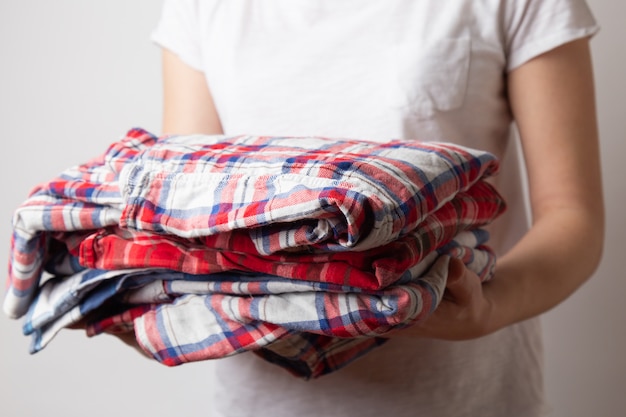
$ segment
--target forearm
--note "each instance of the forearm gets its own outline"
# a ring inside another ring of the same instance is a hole
[[[451,260],[446,291],[444,298],[433,314],[428,319],[408,328],[388,334],[389,337],[422,337],[455,340],[471,339],[483,336],[510,325],[541,314],[563,301],[591,276],[601,257],[604,230],[602,199],[596,199],[593,204],[580,206],[575,209],[570,207],[556,208],[543,212],[525,236],[505,255],[498,260],[494,277],[486,283],[481,283],[479,277],[456,260]]]
[[[556,208],[542,215],[518,244],[499,260],[494,279],[483,285],[485,297],[493,303],[494,312],[490,317],[492,321],[488,327],[492,330],[538,315],[552,308],[567,298],[592,275],[600,260],[603,245],[604,223],[601,204],[596,203],[593,208]]]

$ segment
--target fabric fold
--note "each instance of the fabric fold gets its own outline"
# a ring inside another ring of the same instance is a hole
[[[61,329],[86,322],[88,335],[134,332],[139,345],[156,360],[171,366],[194,361],[219,358],[250,351],[300,377],[313,378],[334,371],[384,343],[386,334],[429,317],[443,298],[449,257],[458,257],[484,281],[492,277],[496,258],[488,246],[488,233],[483,229],[505,210],[505,202],[486,179],[498,172],[498,161],[489,153],[441,142],[393,141],[381,143],[347,139],[204,135],[157,137],[141,129],[134,129],[99,157],[66,170],[49,182],[39,185],[15,212],[4,311],[14,319],[25,315],[24,333],[32,337],[31,353],[43,349]]]

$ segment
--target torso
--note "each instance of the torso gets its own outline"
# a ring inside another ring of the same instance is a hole
[[[395,0],[379,1],[345,0],[275,0],[267,3],[250,0],[194,1],[200,54],[191,65],[204,71],[226,134],[347,137],[382,141],[394,138],[452,142],[489,151],[505,161],[496,184],[507,200],[517,202],[493,226],[491,244],[499,254],[506,250],[527,228],[515,146],[511,146],[511,115],[507,99],[506,84],[509,20],[519,19],[528,2],[537,10],[542,2],[487,0]],[[530,320],[477,340],[462,342],[394,339],[345,368],[315,381],[302,381],[249,353],[213,362],[215,373],[212,398],[216,416],[262,415],[281,416],[379,416],[383,413],[396,416],[538,416],[543,410],[540,333],[538,320]],[[563,10],[572,6],[567,1],[558,3]]]

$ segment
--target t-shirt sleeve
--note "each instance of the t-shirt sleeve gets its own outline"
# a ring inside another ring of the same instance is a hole
[[[202,65],[200,39],[198,27],[198,0],[165,0],[162,8],[160,20],[151,35],[151,40],[160,46],[176,54],[185,63],[195,69],[202,70]]]
[[[507,70],[510,71],[520,66],[530,60],[557,47],[578,39],[592,36],[600,29],[585,0],[507,0],[504,16],[505,46],[507,57]]]

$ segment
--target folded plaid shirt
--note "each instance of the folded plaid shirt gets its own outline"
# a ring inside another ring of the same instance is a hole
[[[467,191],[477,182],[497,169],[493,155],[450,144],[395,141],[384,143],[318,138],[300,138],[241,136],[232,138],[216,136],[179,136],[160,141],[129,162],[119,175],[126,204],[120,220],[120,227],[192,238],[240,229],[249,229],[260,254],[267,254],[302,246],[334,251],[359,251],[383,245],[410,233],[428,217],[461,192]],[[467,216],[474,218],[483,213],[473,213]]]
[[[143,349],[159,361],[170,366],[186,362],[220,358],[251,350],[277,363],[296,375],[307,378],[317,377],[346,365],[345,355],[349,354],[352,361],[385,341],[371,339],[420,320],[432,313],[443,293],[447,274],[446,258],[438,256],[442,253],[461,258],[484,279],[490,275],[494,259],[490,252],[479,249],[487,235],[479,231],[463,233],[439,251],[433,252],[418,265],[417,277],[409,282],[374,291],[325,283],[281,278],[269,275],[245,273],[217,273],[205,275],[193,275],[161,269],[103,270],[87,269],[70,276],[53,278],[43,284],[26,317],[23,333],[32,335],[31,353],[35,353],[45,347],[59,331],[92,315],[87,334],[92,335],[104,332],[117,333],[134,330]],[[317,341],[304,355],[301,351],[311,340]]]
[[[85,237],[74,254],[79,256],[81,265],[100,269],[137,268],[165,268],[195,274],[204,274],[234,270],[264,273],[292,279],[318,281],[373,290],[383,288],[398,282],[409,282],[417,277],[414,267],[422,261],[423,257],[451,240],[461,232],[483,226],[496,216],[503,209],[499,202],[489,197],[491,188],[483,184],[477,184],[467,192],[459,193],[454,200],[448,202],[424,221],[420,227],[396,240],[381,246],[356,252],[341,251],[337,252],[308,249],[307,251],[280,251],[265,255],[258,253],[254,238],[247,230],[235,230],[201,238],[189,239],[112,227],[104,229]]]
[[[56,255],[52,251],[58,247],[50,242],[52,232],[73,232],[79,241],[82,232],[118,224],[123,205],[118,182],[119,173],[123,166],[144,150],[156,143],[156,137],[140,129],[132,129],[123,140],[113,143],[104,154],[84,164],[67,169],[56,178],[35,188],[27,199],[16,211],[14,215],[6,294],[3,307],[5,312],[9,317],[18,318],[25,314],[37,290],[46,260]]]
[[[337,368],[383,342],[375,336],[425,317],[438,304],[446,281],[440,265],[434,281],[423,274],[438,253],[462,257],[480,275],[488,279],[494,261],[476,228],[492,221],[505,207],[500,197],[483,179],[497,171],[497,161],[489,154],[448,144],[395,141],[386,144],[318,138],[188,136],[159,139],[137,128],[99,158],[65,172],[58,178],[37,188],[16,213],[5,312],[15,318],[29,310],[24,332],[36,334],[33,352],[44,346],[58,330],[96,311],[101,318],[89,327],[90,333],[135,329],[139,343],[158,360],[171,365],[250,350],[303,376],[318,376]],[[199,277],[208,282],[257,288],[252,293],[232,294],[215,289],[197,293]],[[38,290],[44,264],[50,272],[69,277],[49,280]],[[119,296],[140,306],[120,307]],[[218,272],[239,271],[225,281]],[[473,236],[471,245],[460,244],[463,236]],[[157,300],[140,298],[146,294],[158,294]],[[256,272],[254,286],[245,277]],[[165,282],[172,288],[158,292]],[[326,353],[318,353],[321,345],[328,347]]]

